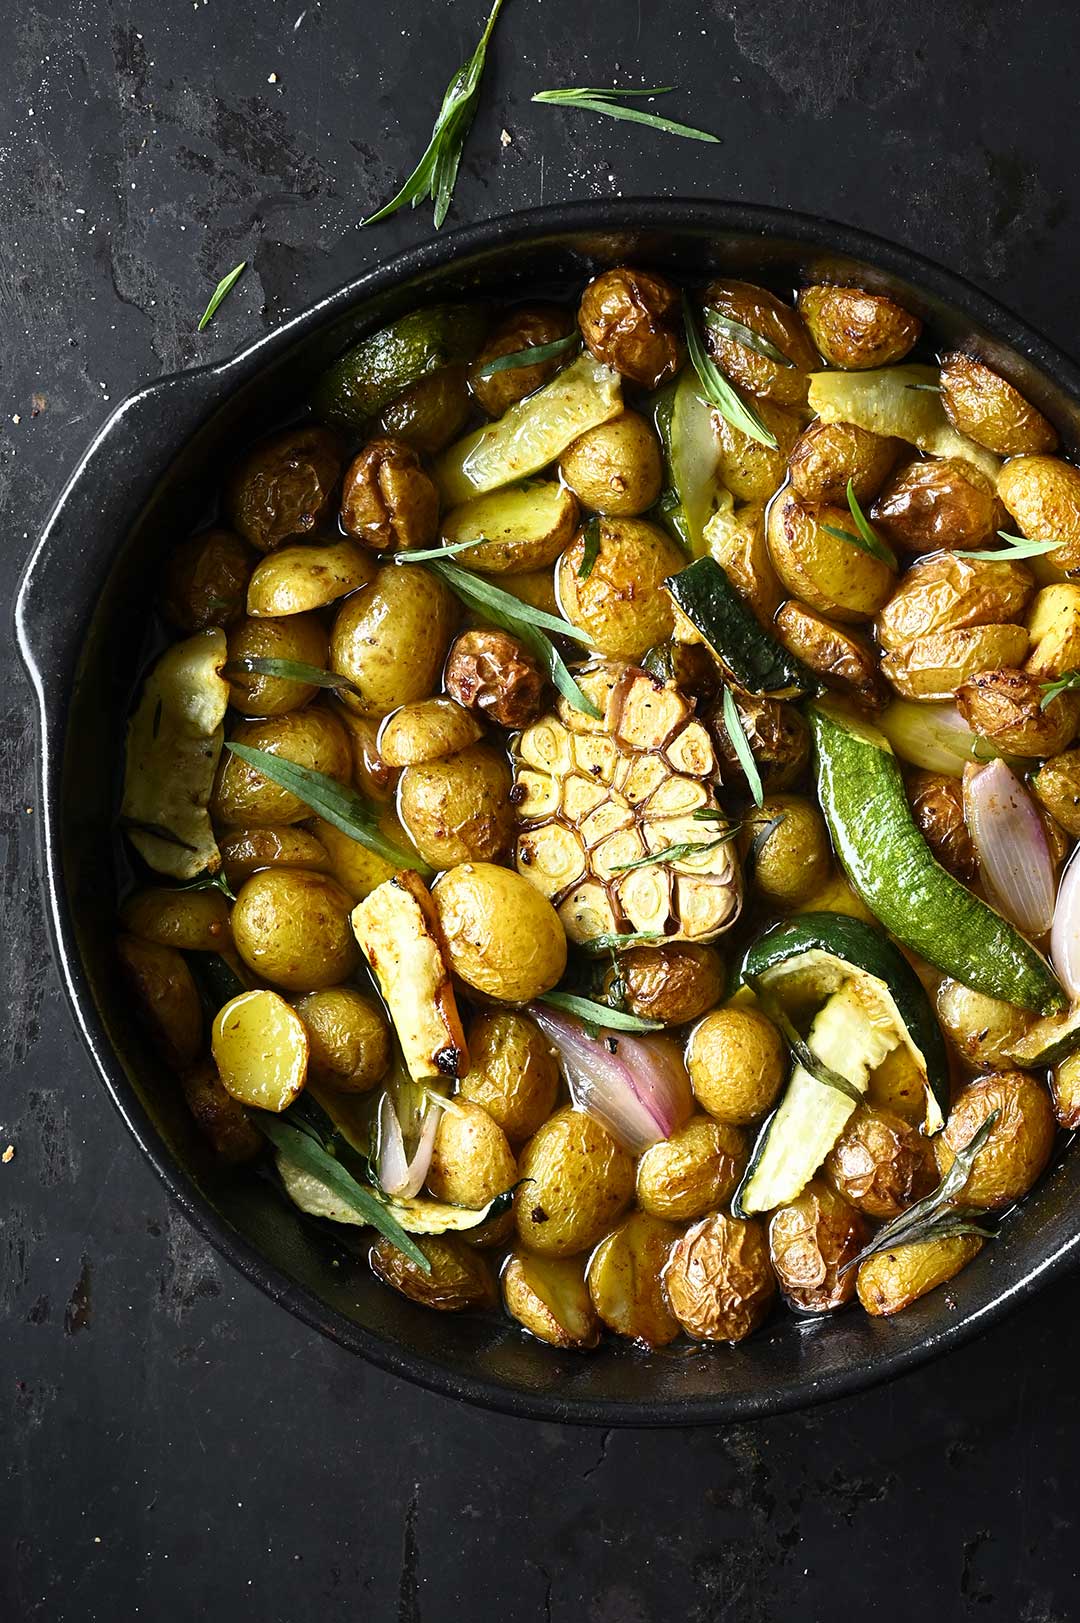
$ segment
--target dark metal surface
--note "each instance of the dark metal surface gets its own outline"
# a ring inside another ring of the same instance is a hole
[[[0,1118],[16,1158],[0,1167],[7,1421],[0,1595],[18,1617],[352,1616],[439,1620],[468,1608],[479,1616],[776,1620],[870,1602],[878,1615],[1063,1619],[1073,1615],[1075,1287],[1067,1279],[978,1343],[886,1389],[805,1415],[710,1433],[601,1437],[485,1416],[401,1386],[330,1347],[237,1283],[166,1206],[89,1076],[47,965],[26,835],[28,704],[12,679],[5,720],[7,1083]],[[251,333],[262,294],[271,320],[354,273],[370,245],[354,225],[418,151],[447,72],[476,34],[472,4],[366,9],[280,6],[85,8],[52,3],[14,18],[0,184],[0,354],[11,424],[0,447],[0,495],[9,523],[9,582],[61,476],[113,399],[151,373],[230,349]],[[1077,187],[1069,161],[1078,48],[1071,6],[833,4],[645,5],[584,16],[566,0],[511,0],[458,198],[465,218],[556,196],[663,190],[755,197],[841,216],[912,242],[996,292],[1069,347]],[[624,75],[685,86],[678,110],[726,137],[719,152],[527,106],[535,86]],[[247,251],[255,268],[202,340],[190,333],[212,281]],[[379,256],[427,229],[403,216],[378,233]]]

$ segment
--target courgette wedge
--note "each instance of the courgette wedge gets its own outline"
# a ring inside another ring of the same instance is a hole
[[[939,865],[911,816],[899,765],[883,733],[826,702],[807,707],[814,745],[818,795],[840,863],[867,907],[895,939],[961,983],[989,996],[1041,1014],[1049,1014],[1065,1008],[1067,1000],[1047,961],[1015,928]]]
[[[1023,1068],[1042,1069],[1057,1065],[1080,1048],[1080,1005],[1062,1014],[1051,1015],[1037,1021],[1008,1051],[1009,1059]]]
[[[441,304],[414,311],[361,340],[328,369],[317,384],[312,402],[316,415],[325,422],[358,429],[413,383],[445,366],[471,360],[480,348],[487,325],[487,316],[479,306],[467,304]]]
[[[926,1094],[925,1131],[930,1135],[941,1129],[949,1104],[949,1063],[943,1035],[930,1001],[917,975],[897,947],[878,929],[854,917],[832,912],[805,913],[765,933],[749,948],[741,967],[741,978],[747,985],[764,987],[788,1009],[795,1002],[817,1008],[849,979],[858,984],[867,1010],[879,1009],[882,1020],[891,1026],[925,1078]]]
[[[731,584],[722,566],[710,557],[702,557],[666,581],[665,586],[675,605],[687,617],[721,664],[745,691],[787,699],[816,691],[818,685],[812,674],[763,628]]]

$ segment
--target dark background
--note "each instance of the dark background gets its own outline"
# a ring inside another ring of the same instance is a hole
[[[804,1414],[718,1431],[600,1433],[493,1417],[400,1385],[319,1339],[236,1278],[170,1208],[89,1070],[51,967],[35,873],[32,709],[8,637],[3,650],[0,942],[4,1004],[0,1145],[16,1149],[0,1180],[0,1617],[22,1620],[353,1619],[410,1623],[535,1619],[543,1623],[776,1623],[850,1616],[1062,1623],[1075,1617],[1079,1291],[1069,1278],[970,1347],[884,1389]],[[227,353],[381,257],[430,233],[430,210],[359,229],[418,157],[447,79],[480,33],[481,0],[4,0],[0,140],[0,560],[5,598],[63,476],[114,404],[146,378]],[[984,286],[1075,353],[1080,171],[1075,161],[1080,29],[1073,0],[647,0],[506,0],[450,224],[545,201],[649,193],[739,198],[820,212],[908,242]],[[665,111],[719,133],[717,148],[528,103],[534,88],[612,83],[680,85]],[[205,335],[193,329],[217,277],[243,257],[250,270]]]

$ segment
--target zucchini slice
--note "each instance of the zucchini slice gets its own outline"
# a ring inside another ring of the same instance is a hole
[[[811,673],[759,624],[754,615],[730,583],[721,565],[711,558],[703,556],[665,582],[665,586],[675,605],[691,622],[713,654],[743,689],[752,693],[788,698],[816,691],[817,684]]]
[[[402,1200],[391,1199],[372,1190],[373,1194],[406,1232],[420,1235],[470,1231],[508,1208],[511,1191],[503,1192],[482,1208],[475,1209],[453,1205],[425,1197]],[[284,1152],[276,1151],[275,1163],[287,1195],[299,1209],[308,1215],[351,1226],[366,1227],[365,1219],[316,1176],[298,1166]]]
[[[1039,1020],[1008,1050],[1010,1059],[1023,1068],[1048,1068],[1058,1064],[1080,1048],[1080,1004],[1062,1014],[1050,1015]]]
[[[1046,1015],[1065,1009],[1067,1000],[1047,961],[1021,933],[938,864],[912,816],[898,763],[885,734],[828,703],[813,703],[807,711],[815,747],[818,795],[840,863],[864,903],[895,939],[956,980],[991,997]]]
[[[711,407],[702,398],[693,367],[686,366],[675,386],[670,413],[669,432],[664,440],[671,485],[678,500],[668,519],[692,557],[700,557],[707,551],[703,529],[722,499],[731,499],[718,477],[719,444]]]
[[[488,318],[479,306],[467,304],[441,304],[414,311],[360,341],[328,369],[316,386],[312,403],[317,416],[326,422],[357,429],[417,380],[447,365],[471,360],[482,345]]]
[[[788,1008],[795,1001],[817,1007],[850,979],[858,985],[865,1008],[877,1011],[907,1049],[926,1080],[925,1131],[930,1135],[941,1129],[949,1104],[949,1063],[944,1039],[932,1005],[919,979],[900,951],[880,930],[856,918],[838,912],[805,913],[767,932],[749,948],[740,971],[743,983],[765,986]]]

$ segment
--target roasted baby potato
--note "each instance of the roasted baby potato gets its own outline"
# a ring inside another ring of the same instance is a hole
[[[932,1191],[939,1180],[932,1143],[916,1127],[890,1111],[867,1105],[856,1110],[824,1164],[827,1178],[845,1201],[872,1219],[892,1219]]]
[[[970,885],[978,875],[978,860],[964,817],[963,792],[960,780],[936,773],[916,771],[908,775],[907,783],[908,795],[915,821],[938,861],[957,878]]]
[[[697,1114],[666,1138],[650,1146],[639,1159],[637,1170],[637,1202],[644,1212],[675,1223],[695,1220],[728,1203],[745,1169],[750,1144],[743,1129],[722,1123],[705,1114]]]
[[[253,873],[261,869],[281,865],[323,872],[330,870],[328,853],[315,835],[295,826],[284,825],[280,827],[254,827],[237,830],[223,837],[220,842],[222,870],[229,885],[235,893]]]
[[[190,970],[180,951],[175,948],[131,934],[121,934],[117,940],[117,952],[124,980],[132,994],[138,1018],[168,1063],[177,1071],[182,1071],[194,1064],[200,1052],[203,1028],[202,1004]]]
[[[457,618],[456,600],[442,580],[421,566],[399,567],[383,565],[370,585],[344,600],[331,632],[330,653],[332,669],[350,679],[361,692],[359,702],[346,695],[346,702],[378,714],[429,696],[434,691]]]
[[[343,483],[340,519],[346,533],[375,552],[398,551],[431,546],[437,535],[439,499],[435,484],[421,464],[418,453],[405,442],[386,438],[372,440],[347,468]]]
[[[313,707],[266,720],[240,723],[233,731],[232,741],[256,748],[326,775],[345,785],[350,782],[352,762],[349,740],[342,725],[329,710]],[[310,808],[290,791],[269,780],[253,766],[227,750],[223,753],[209,806],[215,822],[235,827],[268,826],[297,823],[310,815]]]
[[[446,545],[477,541],[459,561],[474,571],[511,575],[526,574],[553,563],[573,538],[579,516],[578,503],[572,491],[553,481],[529,481],[521,485],[498,489],[475,497],[449,511],[441,522],[441,538]]]
[[[735,705],[763,787],[769,793],[784,789],[801,775],[809,760],[810,749],[809,730],[801,712],[793,705],[766,695],[755,695],[732,689]],[[730,738],[724,718],[722,702],[714,701],[704,713],[726,784],[748,789],[743,765]]]
[[[901,441],[872,433],[851,423],[837,422],[828,423],[817,420],[804,429],[791,449],[788,461],[791,483],[797,495],[805,501],[845,505],[849,480],[859,503],[869,504],[878,493],[900,454]]]
[[[370,423],[370,429],[381,435],[404,442],[423,455],[434,455],[443,449],[461,433],[469,417],[470,398],[465,365],[451,364],[423,376],[388,403]]]
[[[351,541],[341,541],[283,547],[261,559],[247,585],[247,615],[254,617],[283,617],[310,613],[368,584],[375,574],[374,562]]]
[[[163,578],[163,611],[182,632],[191,633],[215,626],[227,627],[243,614],[246,593],[256,556],[246,542],[230,530],[213,528],[194,535],[182,543],[171,553]]]
[[[501,1002],[524,1003],[553,988],[565,969],[567,948],[565,932],[554,909],[535,887],[513,871],[487,862],[468,862],[452,868],[437,881],[433,895],[450,965],[457,976],[476,991]]]
[[[664,579],[681,568],[685,561],[680,549],[662,530],[644,519],[598,519],[599,547],[591,570],[583,580],[580,573],[585,554],[585,531],[581,531],[559,559],[556,577],[560,605],[567,620],[588,636],[599,653],[637,659],[652,645],[670,637],[674,623],[671,602],[662,588]]]
[[[969,727],[1003,753],[1025,757],[1047,757],[1060,754],[1075,736],[1080,719],[1080,695],[1070,692],[1060,694],[1043,707],[1044,692],[1037,678],[1017,669],[1004,668],[980,672],[963,683],[956,694],[958,707]]]
[[[756,407],[756,412],[778,443],[775,448],[765,445],[732,424],[720,412],[714,412],[713,421],[718,453],[717,471],[722,484],[738,502],[767,502],[784,481],[788,457],[796,443],[801,427],[801,419],[796,413],[770,401],[762,401]]]
[[[1013,1046],[1025,1034],[1031,1023],[1031,1015],[1016,1006],[991,998],[947,977],[941,983],[936,995],[936,1005],[939,1022],[956,1050],[967,1064],[983,1068],[997,1067],[1007,1063]]]
[[[477,1209],[484,1207],[515,1185],[517,1174],[516,1161],[503,1130],[481,1106],[466,1098],[460,1097],[441,1110],[426,1186],[435,1198],[456,1205]]]
[[[893,688],[904,697],[928,702],[950,700],[959,686],[972,676],[1006,667],[1018,667],[1026,657],[1029,635],[1023,626],[1009,625],[984,625],[936,632],[919,638],[883,656],[880,669]]]
[[[665,1345],[677,1336],[680,1328],[667,1303],[661,1278],[672,1243],[679,1237],[679,1229],[642,1211],[630,1214],[595,1250],[588,1262],[587,1283],[591,1300],[601,1320],[615,1333],[648,1348]]]
[[[418,765],[445,758],[467,749],[482,737],[482,729],[470,713],[450,698],[433,698],[402,706],[387,717],[379,730],[376,745],[378,758],[388,767],[394,769]]]
[[[791,908],[799,905],[821,888],[831,869],[832,857],[827,828],[821,813],[809,799],[797,794],[768,795],[761,806],[752,808],[744,818],[739,838],[740,849],[747,859],[749,876],[758,892],[781,908]],[[767,833],[770,824],[776,825]]]
[[[771,560],[765,532],[765,504],[747,503],[737,509],[721,508],[705,526],[705,537],[710,555],[723,567],[733,587],[749,604],[761,624],[768,628],[785,595]]]
[[[772,1106],[786,1074],[786,1050],[778,1031],[764,1015],[752,1007],[730,1006],[707,1015],[690,1033],[685,1060],[696,1100],[717,1122],[737,1126],[747,1125],[759,1119]]]
[[[925,1080],[924,1073],[905,1044],[900,1044],[871,1072],[866,1098],[870,1105],[893,1113],[910,1125],[918,1127],[924,1122],[926,1111]]]
[[[375,1001],[350,986],[335,986],[311,992],[297,999],[293,1006],[304,1022],[309,1041],[308,1072],[312,1082],[341,1092],[365,1093],[381,1081],[389,1068],[391,1053],[389,1028],[382,1010]]]
[[[1080,1126],[1080,1053],[1073,1053],[1058,1065],[1052,1073],[1051,1090],[1054,1113],[1060,1126],[1070,1131]]]
[[[841,1270],[853,1260],[867,1240],[867,1227],[857,1210],[828,1184],[815,1177],[795,1200],[777,1209],[769,1220],[769,1258],[785,1299],[800,1312],[827,1313],[845,1304],[855,1294],[855,1269]]]
[[[558,1092],[560,1074],[554,1052],[538,1028],[528,1017],[513,1010],[484,1010],[477,1015],[468,1029],[468,1045],[472,1066],[460,1082],[459,1097],[481,1106],[502,1130],[511,1145],[518,1146],[535,1133],[552,1112]]]
[[[863,708],[875,711],[883,707],[887,695],[874,650],[859,634],[835,625],[806,605],[790,598],[779,610],[774,623],[776,634],[785,647],[820,678],[825,685],[846,695]]]
[[[798,307],[817,349],[830,365],[848,370],[862,370],[890,365],[903,359],[915,345],[922,331],[922,321],[887,297],[863,289],[820,284],[802,288],[798,296]]]
[[[308,1057],[308,1035],[301,1018],[275,991],[254,989],[232,999],[220,1009],[213,1022],[211,1042],[214,1063],[225,1090],[241,1104],[278,1113],[284,1111],[297,1097],[305,1085]]]
[[[949,419],[958,431],[1002,457],[1053,452],[1058,446],[1058,436],[1049,421],[1009,382],[980,361],[960,352],[943,357],[940,376],[942,404]]]
[[[448,1312],[459,1312],[472,1308],[493,1306],[497,1299],[495,1280],[489,1263],[483,1254],[453,1235],[414,1236],[415,1242],[430,1264],[430,1272],[426,1272],[388,1239],[381,1236],[373,1243],[368,1254],[369,1265],[377,1278],[400,1294],[427,1308]]]
[[[519,639],[503,630],[469,630],[457,638],[451,648],[444,673],[444,684],[449,695],[462,706],[509,730],[518,730],[537,718],[545,704],[546,680],[535,657]]]
[[[670,1308],[686,1333],[698,1340],[738,1342],[746,1337],[765,1320],[776,1294],[776,1281],[770,1264],[768,1244],[763,1226],[755,1221],[738,1220],[717,1212],[697,1222],[672,1246],[662,1279]]]
[[[607,996],[617,987],[622,999],[621,1006],[632,1014],[668,1025],[681,1025],[700,1016],[719,1002],[724,986],[723,964],[715,947],[689,943],[638,946],[620,954],[617,962],[605,978],[604,991]]]
[[[918,638],[938,633],[986,625],[1000,625],[1021,620],[1035,585],[1030,569],[1023,562],[975,560],[957,552],[946,552],[914,563],[906,572],[878,616],[874,629],[879,643],[888,653],[902,648]]]
[[[1049,562],[1057,568],[1068,572],[1080,566],[1080,470],[1056,457],[1045,455],[1022,455],[1007,462],[998,475],[997,492],[1005,507],[1017,522],[1023,535],[1035,539],[1059,540],[1061,545],[1047,555]]]
[[[704,292],[704,338],[707,349],[725,375],[738,387],[757,397],[785,406],[802,406],[807,399],[808,375],[817,366],[817,358],[799,313],[764,288],[743,281],[713,281]],[[786,367],[738,341],[710,321],[710,311],[745,327],[776,347],[792,363]]]
[[[1080,667],[1080,586],[1070,583],[1056,583],[1038,592],[1031,605],[1027,620],[1027,627],[1032,650],[1024,668],[1031,674],[1049,681]]]
[[[380,804],[392,802],[399,774],[398,769],[390,766],[380,755],[378,745],[380,723],[379,718],[342,707],[336,711],[349,737],[352,752],[354,781],[366,797]]]
[[[230,627],[228,634],[228,665],[224,671],[228,678],[231,705],[243,715],[266,717],[283,714],[306,704],[318,691],[315,684],[244,670],[243,661],[250,659],[279,659],[309,665],[321,671],[326,667],[327,635],[316,614],[293,614],[286,618],[244,618]]]
[[[406,767],[398,784],[398,811],[401,822],[417,850],[433,868],[444,869],[473,860],[483,863],[507,853],[512,836],[514,821],[510,795],[511,773],[505,755],[490,744],[478,743],[450,756]]]
[[[957,1202],[986,1209],[1000,1209],[1011,1205],[1027,1193],[1044,1169],[1052,1151],[1057,1126],[1046,1087],[1030,1074],[1017,1070],[996,1072],[969,1083],[955,1099],[944,1130],[934,1142],[940,1174],[948,1172],[957,1151],[967,1145],[992,1112],[999,1114],[982,1149],[978,1153]]]
[[[1059,824],[1074,838],[1080,838],[1080,749],[1071,749],[1045,761],[1031,781],[1031,786],[1042,805]]]
[[[979,1235],[962,1234],[897,1246],[877,1253],[866,1259],[859,1267],[856,1287],[859,1301],[870,1316],[886,1316],[901,1311],[932,1290],[954,1278],[982,1249],[984,1241]]]
[[[282,866],[265,869],[249,878],[239,892],[232,914],[233,937],[239,956],[257,976],[287,990],[305,992],[327,987],[349,978],[360,959],[349,921],[351,898],[337,882],[326,874]]]
[[[217,1155],[230,1164],[237,1165],[255,1159],[265,1147],[265,1140],[250,1120],[245,1109],[224,1087],[213,1063],[206,1059],[181,1075],[180,1082],[185,1102],[199,1131],[209,1142]]]
[[[870,620],[890,597],[897,577],[889,565],[829,530],[853,533],[853,520],[846,508],[805,504],[793,494],[782,492],[769,506],[767,521],[767,541],[772,564],[789,593],[823,614],[846,623]]]
[[[233,528],[260,551],[267,552],[287,541],[310,533],[327,513],[341,473],[341,451],[335,435],[323,427],[308,425],[271,436],[255,445],[238,464],[226,489],[226,505]]]
[[[1005,515],[990,478],[972,463],[964,459],[942,457],[919,460],[902,467],[881,492],[870,511],[873,524],[892,545],[920,555],[944,549],[968,549],[988,546],[1004,522]]]
[[[588,1349],[596,1346],[600,1336],[600,1323],[585,1281],[583,1263],[579,1258],[541,1257],[524,1250],[516,1250],[506,1262],[501,1277],[503,1301],[508,1313],[536,1338],[561,1349]]]
[[[561,478],[586,509],[609,516],[634,517],[652,507],[659,495],[663,478],[662,454],[659,440],[653,428],[640,414],[627,410],[616,417],[587,431],[571,444],[563,454],[559,466]]]
[[[565,1107],[552,1115],[526,1144],[518,1164],[519,1187],[514,1198],[518,1237],[529,1250],[547,1256],[568,1256],[592,1247],[609,1231],[630,1202],[634,1187],[634,1160],[598,1122],[576,1110]]]
[[[602,272],[587,285],[581,298],[578,319],[584,342],[594,357],[644,389],[654,390],[679,370],[686,353],[681,331],[679,291],[667,280],[652,273],[621,267]]]
[[[489,417],[498,418],[512,405],[549,382],[565,359],[558,357],[529,365],[503,369],[486,377],[482,375],[484,365],[505,355],[517,354],[523,350],[542,347],[568,335],[573,330],[573,317],[568,311],[548,305],[524,305],[510,310],[495,325],[472,365],[470,379],[473,395]]]
[[[329,870],[356,903],[362,900],[376,887],[394,876],[397,867],[383,856],[352,838],[334,825],[316,817],[312,822],[312,830],[327,854]],[[394,816],[389,812],[380,820],[379,830],[403,850],[409,850],[408,838]]]
[[[126,900],[121,911],[121,922],[125,929],[146,940],[183,951],[221,951],[232,945],[228,902],[220,890],[173,889],[154,887],[133,892]]]

